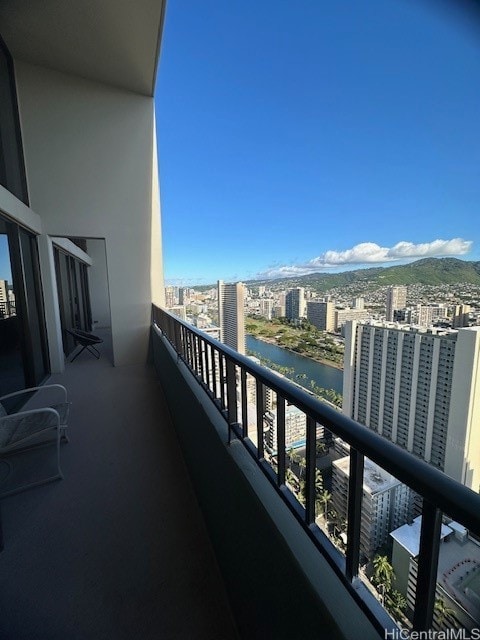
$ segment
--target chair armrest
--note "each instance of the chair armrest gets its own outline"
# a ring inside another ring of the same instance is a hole
[[[67,402],[67,392],[66,388],[62,385],[58,384],[49,384],[25,389],[0,397],[0,403],[7,399],[20,396],[24,394],[30,393],[39,392],[43,390],[55,388],[61,390],[63,397],[63,402]]]

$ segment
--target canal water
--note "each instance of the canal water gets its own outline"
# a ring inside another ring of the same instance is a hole
[[[331,366],[320,363],[277,346],[258,339],[250,335],[246,335],[246,342],[247,350],[253,352],[261,357],[265,358],[278,365],[285,367],[294,368],[295,374],[287,374],[288,377],[309,390],[309,381],[312,380],[319,386],[326,389],[332,389],[341,394],[343,386],[343,371]],[[306,379],[296,377],[303,374],[306,374]]]

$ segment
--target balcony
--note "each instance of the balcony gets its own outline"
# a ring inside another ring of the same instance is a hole
[[[214,554],[180,449],[163,393],[151,367],[129,366],[115,368],[110,365],[104,351],[99,362],[85,353],[67,368],[64,374],[53,376],[50,381],[65,384],[72,402],[69,430],[70,442],[61,447],[61,463],[64,479],[2,500],[4,549],[0,556],[0,637],[7,639],[44,638],[97,639],[101,638],[228,639],[238,637]]]
[[[417,494],[423,518],[417,559],[419,567],[414,608],[410,623],[415,631],[429,630],[434,622],[435,591],[440,543],[440,527],[444,516],[464,525],[473,536],[480,536],[480,496],[418,458],[317,400],[309,394],[166,312],[154,307],[153,349],[157,371],[162,382],[197,491],[205,497],[202,506],[209,530],[221,536],[220,551],[226,552],[222,533],[235,537],[235,526],[246,526],[235,511],[235,503],[242,495],[242,489],[231,484],[234,465],[240,468],[243,479],[261,502],[263,513],[257,512],[257,523],[269,518],[300,566],[293,580],[287,581],[291,594],[298,594],[309,580],[317,599],[316,608],[326,607],[332,623],[343,637],[384,637],[385,630],[395,630],[396,623],[379,604],[383,597],[373,592],[360,565],[360,542],[363,507],[362,488],[365,456]],[[350,462],[346,532],[341,536],[345,542],[345,554],[333,543],[316,502],[316,432],[319,424],[350,444]],[[294,495],[289,483],[285,410],[286,404],[293,404],[306,414],[306,453],[303,490]],[[272,542],[270,550],[260,551],[266,537],[271,542],[276,534],[266,531],[255,539],[255,546],[238,546],[237,550],[258,580],[258,568],[277,553]],[[269,454],[264,438],[263,401],[266,389],[272,390],[277,399],[277,444],[275,457]],[[252,378],[256,388],[256,422],[251,420],[247,389]],[[275,573],[265,585],[265,594],[279,589]],[[221,556],[214,542],[222,573],[230,571],[229,560]],[[290,537],[280,519],[295,521]],[[313,603],[304,602],[303,615],[307,615]],[[359,632],[361,623],[371,625],[368,631]],[[258,561],[252,562],[247,553],[259,554]],[[225,514],[221,523],[217,514],[219,509]],[[209,450],[208,459],[198,452]],[[253,503],[247,509],[253,518]],[[321,575],[323,585],[314,582]],[[298,634],[284,637],[306,637]],[[278,608],[269,608],[277,615]],[[408,622],[400,617],[400,624]],[[326,562],[320,567],[320,558]]]
[[[364,455],[376,460],[403,481],[409,480],[429,501],[424,500],[424,537],[419,562],[418,592],[434,593],[433,576],[439,508],[479,532],[479,497],[449,480],[435,488],[431,483],[445,477],[404,452],[395,457],[391,445],[260,367],[155,307],[151,346],[158,377],[151,368],[139,366],[111,367],[106,357],[97,361],[85,354],[52,380],[67,385],[72,403],[69,444],[62,445],[63,480],[2,500],[4,550],[0,555],[2,638],[197,638],[294,639],[379,637],[396,626],[360,578],[359,555],[361,512],[361,475]],[[246,433],[241,420],[244,404],[237,405],[236,385],[243,390],[247,371],[260,391],[265,384],[283,398],[296,403],[310,416],[307,423],[306,509],[298,503],[286,485],[282,439],[285,423],[278,419],[279,453],[276,473],[267,461],[258,433]],[[346,556],[341,555],[315,523],[313,451],[317,420],[351,444],[352,458]],[[423,595],[416,605],[417,626],[429,626],[433,599]]]

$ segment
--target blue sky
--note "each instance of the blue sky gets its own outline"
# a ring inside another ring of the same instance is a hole
[[[429,255],[453,255],[471,260],[480,260],[480,28],[473,26],[473,17],[427,2],[408,0],[269,1],[171,0],[167,8],[156,95],[165,274],[168,283],[189,284],[320,271],[395,264]]]

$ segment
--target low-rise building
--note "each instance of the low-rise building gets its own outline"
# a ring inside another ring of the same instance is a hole
[[[434,612],[433,628],[437,630],[445,630],[453,628],[463,628],[469,631],[479,627],[480,615],[480,544],[468,535],[468,531],[456,522],[452,521],[441,526],[441,539],[437,575],[436,600],[442,602],[445,613],[441,613],[440,606]],[[408,608],[407,614],[411,615],[413,611],[418,567],[417,559],[419,553],[422,516],[418,516],[415,520],[400,527],[390,534],[393,540],[392,563],[395,575],[394,588],[406,597]]]

